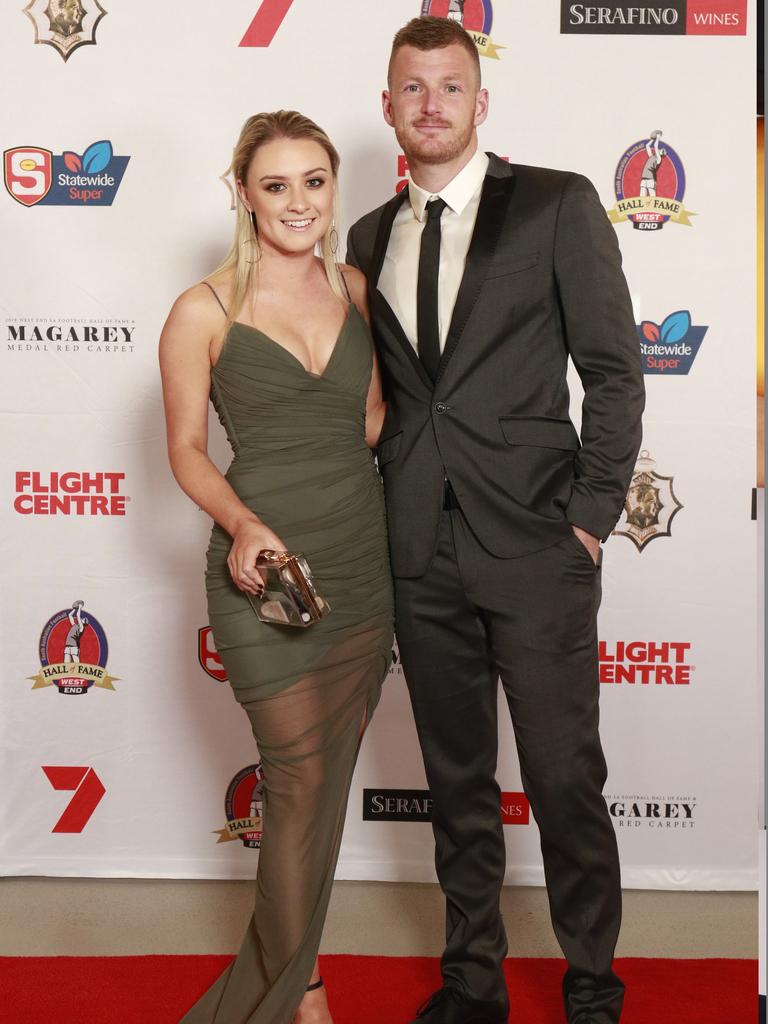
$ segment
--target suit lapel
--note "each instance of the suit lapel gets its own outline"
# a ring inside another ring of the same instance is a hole
[[[500,236],[514,185],[514,176],[505,164],[498,160],[506,174],[502,177],[493,174],[494,164],[492,159],[491,172],[485,178],[476,220],[466,260],[465,268],[453,312],[446,342],[438,370],[437,381],[441,379],[446,367],[458,344],[470,315],[476,303]]]
[[[369,301],[375,320],[385,325],[400,344],[419,376],[431,392],[433,388],[433,383],[391,307],[377,286],[384,260],[394,220],[402,204],[407,197],[409,191],[405,188],[384,205],[380,219],[368,272]]]
[[[394,220],[396,215],[408,193],[405,187],[384,205],[379,222],[370,263],[367,272],[369,288],[372,291],[377,288],[378,282],[382,267]]]

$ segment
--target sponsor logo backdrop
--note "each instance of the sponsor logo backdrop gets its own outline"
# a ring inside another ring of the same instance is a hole
[[[256,110],[295,106],[326,127],[342,154],[343,229],[408,179],[404,159],[378,108],[391,36],[423,7],[420,0],[351,4],[338,0],[232,0],[217,7],[150,3],[61,5],[15,0],[0,11],[5,95],[24,94],[0,112],[0,150],[4,155],[0,305],[4,442],[0,454],[0,555],[4,572],[0,760],[0,870],[6,874],[246,878],[255,875],[260,839],[261,768],[247,719],[233,698],[207,624],[202,570],[210,522],[178,489],[167,466],[156,341],[173,298],[212,269],[228,246],[234,218],[223,173],[243,120]],[[753,5],[695,2],[658,4],[678,14],[673,31],[713,30],[696,44],[658,24],[598,24],[584,4],[433,1],[424,8],[465,22],[476,38],[492,105],[481,143],[513,161],[578,170],[594,181],[620,241],[648,377],[644,446],[621,522],[605,546],[600,624],[602,733],[610,770],[607,790],[628,886],[743,889],[756,885],[757,686],[755,676],[755,530],[749,502],[754,476],[754,222]],[[341,878],[434,879],[429,800],[400,664],[396,658],[356,770],[339,870]],[[502,707],[499,771],[510,883],[543,883],[537,831],[522,789],[508,713]],[[212,413],[209,450],[223,470],[230,459],[223,433]],[[580,386],[573,375],[573,417],[580,423]]]

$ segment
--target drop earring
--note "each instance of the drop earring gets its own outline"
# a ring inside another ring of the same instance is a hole
[[[245,240],[243,244],[250,243],[254,248],[256,254],[254,259],[245,260],[247,264],[256,264],[260,262],[262,254],[258,234],[258,230],[254,211],[249,211],[249,215],[251,226],[251,238]]]

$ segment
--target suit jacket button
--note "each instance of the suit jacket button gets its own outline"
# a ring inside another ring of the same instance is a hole
[[[445,413],[448,408],[446,404],[442,402],[435,403],[434,409],[436,413],[441,414]]]

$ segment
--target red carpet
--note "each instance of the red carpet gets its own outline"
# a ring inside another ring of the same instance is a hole
[[[0,1019],[3,1024],[178,1024],[179,1018],[231,960],[226,956],[136,956],[132,957],[0,957]],[[629,988],[621,1024],[754,1024],[757,1020],[757,961],[748,960],[665,960],[628,958],[617,960],[617,970]],[[336,1024],[408,1024],[416,1005],[439,984],[438,963],[435,959],[328,956],[321,959]],[[507,961],[507,974],[512,1001],[512,1024],[564,1024],[558,993],[564,962],[554,959],[517,959]]]

